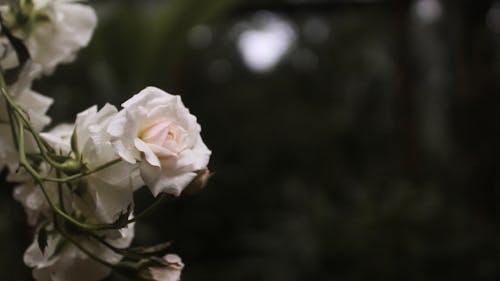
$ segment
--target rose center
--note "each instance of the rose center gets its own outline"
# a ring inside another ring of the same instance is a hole
[[[153,144],[167,149],[172,152],[177,153],[181,151],[185,132],[177,123],[173,121],[168,119],[162,118],[151,125],[142,131],[139,136],[143,141],[149,144]]]

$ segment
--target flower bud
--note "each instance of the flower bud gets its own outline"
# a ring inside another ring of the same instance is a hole
[[[77,174],[77,173],[82,171],[85,167],[81,161],[80,160],[72,159],[68,159],[60,165],[60,169],[66,173],[66,174],[71,175]]]
[[[209,168],[204,168],[206,169],[198,170],[197,175],[185,189],[183,193],[186,194],[193,194],[199,192],[204,189],[213,174],[214,173],[210,173]]]
[[[180,281],[181,272],[184,266],[179,256],[174,254],[168,254],[163,257],[165,265],[164,267],[152,267],[148,268],[149,274],[152,280],[161,281]]]

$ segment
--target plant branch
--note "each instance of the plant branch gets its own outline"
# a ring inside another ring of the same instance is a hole
[[[155,202],[142,211],[136,216],[135,216],[131,219],[130,219],[126,222],[130,223],[134,222],[144,217],[145,217],[151,213],[161,205],[168,196],[166,193],[162,193],[159,198],[155,200]]]
[[[71,176],[61,178],[45,177],[41,179],[44,181],[53,182],[64,183],[74,181],[79,179],[83,177],[100,171],[118,163],[122,160],[118,158],[95,168],[95,169],[90,170],[76,174]]]

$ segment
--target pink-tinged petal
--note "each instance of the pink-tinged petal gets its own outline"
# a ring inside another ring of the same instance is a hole
[[[154,144],[148,144],[148,145],[152,152],[153,151],[160,161],[163,161],[163,159],[177,159],[178,156],[177,153],[176,153],[172,151],[167,148]]]
[[[200,134],[201,128],[196,119],[182,103],[180,96],[171,95],[155,87],[148,87],[122,104],[124,108],[116,119],[124,118],[124,121],[115,121],[115,123],[121,122],[119,130],[109,129],[112,143],[122,143],[124,148],[132,149],[130,153],[141,152],[143,160],[140,165],[141,176],[143,180],[149,187],[155,196],[162,192],[179,195],[196,175],[198,171],[207,167],[211,152],[202,141]],[[124,151],[115,149],[121,155],[125,155]],[[127,145],[133,141],[133,147]]]

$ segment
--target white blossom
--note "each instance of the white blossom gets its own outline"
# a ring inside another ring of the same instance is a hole
[[[16,173],[11,173],[8,179],[14,182],[18,182],[21,184],[14,188],[13,197],[22,204],[25,209],[27,216],[29,226],[35,226],[42,220],[50,217],[51,213],[50,207],[40,188],[31,177],[23,170],[21,170]],[[58,202],[57,186],[53,183],[45,183],[48,196],[54,201]],[[46,163],[45,163],[40,166],[40,175],[45,176],[54,176],[50,173],[50,169]],[[71,206],[70,198],[66,195],[65,200],[65,206]]]
[[[112,143],[115,150],[124,160],[134,164],[138,160],[140,164],[141,177],[155,196],[162,192],[179,195],[182,191],[195,177],[198,171],[203,169],[207,166],[211,153],[202,140],[200,134],[201,128],[196,119],[183,104],[179,96],[171,95],[155,87],[148,87],[121,105],[123,109],[110,123],[108,131],[112,138]]]
[[[45,228],[47,233],[47,245],[43,252],[39,247],[38,238],[36,236],[31,246],[25,251],[24,260],[27,265],[33,268],[33,277],[39,281],[90,281],[99,280],[110,274],[110,269],[88,256],[54,229],[52,222]],[[77,191],[71,191],[65,185],[59,194],[56,183],[45,182],[47,194],[51,201],[59,205],[61,201],[58,196],[62,195],[62,207],[68,214],[79,214],[78,219],[90,223],[104,223],[103,214],[110,214],[114,209],[107,209],[110,204],[95,204],[95,191],[100,188],[105,189],[109,186],[93,186],[96,181],[88,181],[79,186]],[[42,225],[52,220],[52,210],[38,185],[31,179],[14,188],[14,196],[26,209],[29,224],[33,226]],[[111,264],[119,262],[123,256],[117,254],[95,239],[82,233],[69,233],[76,241],[95,256]],[[124,228],[98,231],[97,234],[108,243],[118,248],[125,248],[129,246],[134,236],[134,224],[130,223]],[[56,176],[46,163],[40,167],[40,176]],[[61,126],[55,131],[61,132]]]
[[[24,261],[28,266],[33,267],[33,277],[38,281],[95,281],[103,279],[110,274],[111,269],[88,256],[60,234],[53,229],[52,224],[46,228],[48,233],[47,240],[47,245],[43,252],[41,250],[37,241],[39,237],[35,237],[33,243],[29,246],[24,255]],[[79,236],[76,235],[72,237],[84,248],[100,259],[112,264],[119,262],[123,256],[117,254],[93,238],[86,236]],[[104,239],[110,244],[118,248],[125,248],[129,246],[134,236],[134,225],[130,224],[125,228],[121,229],[114,238],[110,238]]]
[[[32,6],[25,1],[21,1],[21,12],[27,15],[30,21],[26,23],[17,23],[14,9],[8,9],[4,8],[3,14],[13,34],[24,42],[34,62],[42,65],[45,73],[51,73],[58,64],[70,62],[74,60],[76,52],[81,48],[86,46],[89,42],[97,23],[96,13],[90,6],[81,4],[74,0],[32,0],[33,4]],[[15,55],[9,47],[7,51],[2,57],[1,63],[4,69],[14,66],[12,57]]]
[[[58,126],[51,131],[40,135],[57,151],[59,151],[64,155],[71,153],[71,137],[75,128],[78,136],[78,144],[82,159],[88,169],[93,169],[120,158],[111,147],[110,138],[105,129],[111,120],[117,112],[114,106],[107,104],[100,111],[94,106],[78,114],[74,125],[67,124]],[[95,209],[98,214],[97,218],[99,222],[103,222],[112,223],[123,212],[130,206],[133,205],[133,191],[144,184],[139,175],[138,165],[131,164],[127,162],[121,161],[107,168],[87,176],[82,181],[90,196],[81,206],[83,208]]]
[[[19,80],[9,87],[7,91],[17,105],[27,113],[35,130],[40,130],[50,123],[51,119],[45,114],[53,101],[51,98],[42,95],[36,92],[31,89],[32,82],[41,70],[39,65],[28,63],[25,66],[19,76]],[[12,136],[12,129],[9,123],[9,118],[6,106],[6,101],[4,97],[0,95],[0,172],[4,166],[8,166],[10,171],[14,171],[18,165],[18,154]],[[26,134],[26,150],[31,152],[35,150],[35,145],[33,140],[29,134]]]

